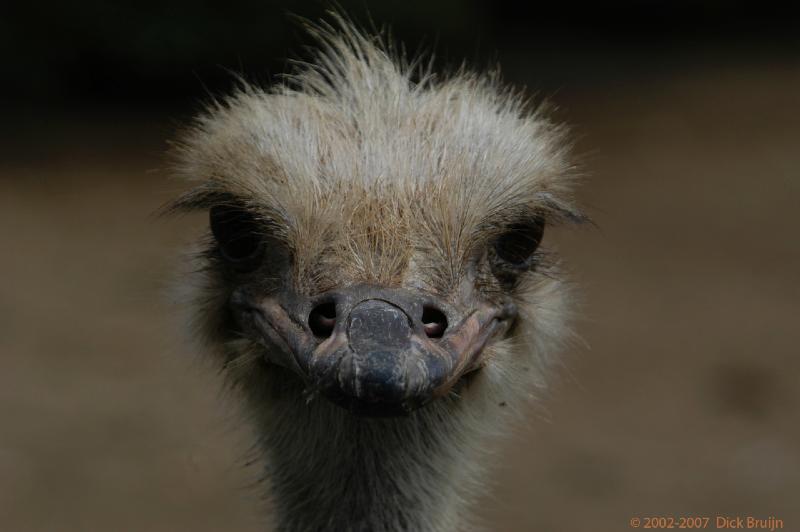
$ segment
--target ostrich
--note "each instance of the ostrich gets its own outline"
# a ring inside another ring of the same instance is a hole
[[[546,390],[546,377],[566,336],[567,294],[553,255],[539,248],[546,225],[580,219],[571,194],[575,175],[564,130],[491,75],[476,75],[463,69],[440,79],[418,62],[408,61],[380,36],[372,36],[341,23],[310,28],[320,44],[313,62],[300,64],[287,80],[265,91],[245,84],[233,95],[210,106],[177,141],[177,173],[192,182],[192,189],[174,202],[173,210],[207,210],[211,226],[188,276],[192,327],[245,405],[246,418],[256,427],[277,531],[455,531],[473,527],[468,508],[479,492],[492,435],[501,433],[523,406]]]

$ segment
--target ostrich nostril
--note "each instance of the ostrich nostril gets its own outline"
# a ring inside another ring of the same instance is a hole
[[[446,330],[448,324],[445,315],[439,310],[433,307],[425,306],[423,309],[422,321],[425,333],[430,338],[441,338]]]
[[[309,315],[308,323],[310,328],[314,335],[320,338],[327,338],[331,336],[336,324],[336,311],[334,302],[327,302],[319,305],[313,309]]]

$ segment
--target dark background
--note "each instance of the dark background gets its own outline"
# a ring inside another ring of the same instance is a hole
[[[494,531],[626,530],[635,516],[710,516],[725,515],[783,518],[787,530],[800,529],[800,348],[800,242],[800,18],[797,11],[762,2],[472,2],[410,0],[403,2],[341,2],[342,9],[363,25],[388,26],[409,51],[434,51],[440,68],[501,66],[506,80],[556,103],[556,118],[571,124],[587,180],[579,195],[598,228],[550,232],[546,243],[563,254],[579,293],[576,328],[584,340],[569,350],[552,398],[498,448],[492,490],[476,509]],[[245,466],[249,437],[230,398],[220,394],[216,376],[184,343],[169,287],[179,268],[179,250],[203,230],[203,216],[161,220],[152,214],[185,187],[170,178],[164,153],[176,130],[213,97],[226,94],[235,84],[235,74],[264,85],[289,68],[287,58],[304,58],[310,40],[290,13],[316,21],[327,7],[318,1],[212,3],[17,2],[0,16],[0,278],[0,530],[257,530],[262,505],[252,487],[258,468]]]
[[[172,0],[168,2],[38,2],[16,3],[0,21],[4,91],[14,108],[69,107],[123,106],[127,109],[184,109],[210,94],[219,94],[232,86],[231,71],[245,76],[248,80],[267,83],[287,69],[287,58],[305,57],[303,46],[309,44],[296,18],[318,20],[331,6],[321,1],[275,1],[205,2]],[[390,27],[397,38],[411,50],[435,51],[441,66],[459,65],[463,60],[478,68],[502,63],[510,81],[534,84],[536,89],[551,90],[619,81],[642,75],[742,61],[758,62],[796,59],[799,37],[800,8],[780,8],[777,3],[759,2],[618,1],[603,3],[428,0],[371,2],[363,1],[340,1],[341,9],[363,26]]]

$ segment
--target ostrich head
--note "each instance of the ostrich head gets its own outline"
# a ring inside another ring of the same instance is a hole
[[[285,443],[291,430],[315,417],[341,425],[331,431],[328,446],[355,440],[367,430],[414,434],[429,456],[437,453],[425,439],[425,430],[444,432],[461,416],[494,418],[493,410],[539,391],[556,342],[563,337],[564,291],[553,256],[539,246],[547,226],[579,217],[571,205],[571,168],[562,130],[493,78],[459,72],[443,80],[394,56],[389,47],[344,26],[315,30],[322,44],[315,63],[303,66],[285,83],[266,91],[246,86],[226,101],[213,105],[186,134],[179,148],[179,172],[197,185],[174,204],[176,209],[203,209],[209,212],[210,231],[197,260],[192,291],[197,331],[214,350],[234,382],[241,384],[256,412],[271,412],[257,421],[273,445],[316,446],[307,440]]]

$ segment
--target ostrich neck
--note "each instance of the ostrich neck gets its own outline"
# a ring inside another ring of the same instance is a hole
[[[272,396],[268,411],[264,411],[262,444],[265,455],[276,519],[276,530],[283,532],[337,531],[374,532],[403,530],[425,532],[463,530],[465,525],[457,519],[467,496],[465,488],[478,473],[467,442],[471,442],[462,410],[456,402],[442,399],[407,417],[386,419],[358,418],[320,398],[308,403],[283,395],[284,399],[276,401]]]

